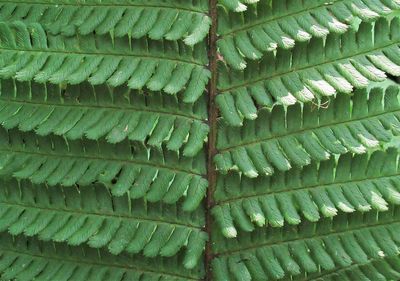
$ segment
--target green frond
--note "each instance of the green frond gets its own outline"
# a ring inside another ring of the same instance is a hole
[[[208,133],[208,125],[204,122],[207,118],[207,107],[204,97],[194,104],[183,103],[176,97],[155,92],[145,93],[139,93],[123,86],[114,88],[103,85],[93,86],[87,83],[62,87],[52,84],[41,84],[30,82],[18,82],[11,80],[1,80],[0,85],[2,90],[0,96],[0,124],[7,129],[16,128],[22,131],[34,131],[40,135],[56,134],[73,140],[85,137],[95,140],[105,137],[109,143],[118,143],[127,139],[143,143],[159,148],[164,144],[170,151],[178,151],[182,148],[184,156],[194,156],[202,149]]]
[[[236,0],[218,0],[219,5],[221,5],[226,9],[231,10],[235,12],[242,12],[247,10],[247,5],[245,4],[253,4],[258,2],[261,0],[240,0],[242,1]]]
[[[219,177],[215,195],[216,205],[213,210],[216,222],[218,222],[223,234],[229,238],[230,233],[238,234],[238,230],[248,232],[254,231],[255,227],[261,227],[269,225],[273,227],[283,227],[285,223],[296,225],[305,220],[317,223],[321,218],[329,218],[345,213],[377,211],[381,212],[388,211],[388,205],[400,205],[400,153],[395,149],[389,149],[385,151],[377,151],[369,155],[355,155],[347,154],[319,163],[314,162],[303,169],[295,168],[287,172],[278,172],[271,177],[262,177],[254,180],[234,174]]]
[[[50,185],[60,184],[64,186],[78,185],[83,186],[96,182],[101,182],[110,188],[113,195],[120,196],[128,192],[132,199],[144,197],[150,202],[161,201],[168,204],[176,203],[180,198],[184,198],[184,210],[193,210],[197,208],[204,196],[208,182],[203,176],[205,172],[205,163],[204,154],[199,154],[194,157],[188,158],[164,149],[149,149],[139,145],[124,141],[114,145],[109,144],[104,141],[92,141],[86,140],[68,141],[60,137],[53,136],[44,138],[30,133],[24,133],[11,130],[7,132],[2,129],[0,137],[0,176],[12,176],[19,179],[28,179],[35,183],[46,183]]]
[[[384,281],[391,280],[396,280],[400,278],[400,259],[397,255],[396,257],[371,259],[371,260],[364,264],[356,264],[345,267],[339,270],[323,273],[311,274],[305,277],[290,279],[284,279],[282,280],[299,281],[334,281],[338,280],[349,281],[359,280],[376,281],[380,280]]]
[[[186,280],[245,281],[390,281],[400,280],[400,30],[400,0],[0,0],[0,281],[182,281]]]
[[[378,149],[382,144],[390,142],[393,136],[399,134],[400,125],[398,117],[400,106],[400,88],[396,85],[386,85],[382,87],[378,85],[370,89],[356,91],[353,97],[346,95],[340,95],[328,102],[329,106],[316,108],[312,103],[304,105],[296,104],[285,109],[283,105],[274,106],[271,111],[264,109],[259,112],[259,117],[255,120],[246,120],[242,127],[231,127],[225,124],[221,124],[218,136],[217,147],[219,151],[214,160],[219,171],[223,173],[233,170],[241,172],[244,176],[253,178],[263,175],[272,175],[276,171],[286,171],[294,167],[301,167],[309,165],[313,161],[321,161],[329,159],[333,155],[338,155],[350,152],[357,154],[362,154],[374,149]]]
[[[106,188],[100,185],[91,185],[80,188],[63,187],[59,186],[49,187],[42,185],[34,185],[26,181],[7,180],[1,182],[0,197],[0,230],[8,232],[13,235],[37,236],[39,240],[61,242],[74,246],[84,244],[94,248],[106,247],[111,253],[115,255],[125,252],[132,254],[142,253],[147,257],[153,257],[158,256],[171,257],[177,254],[181,249],[185,249],[184,264],[191,268],[195,267],[203,251],[207,236],[201,229],[204,224],[204,216],[200,207],[193,213],[185,212],[175,205],[153,204],[138,200],[132,201],[127,195],[113,198]],[[202,251],[195,251],[198,247]]]
[[[222,116],[227,123],[234,126],[241,126],[243,118],[253,120],[258,116],[257,107],[271,107],[276,103],[287,106],[300,102],[308,102],[317,99],[319,103],[323,97],[334,96],[338,93],[349,93],[358,88],[366,88],[372,80],[376,82],[385,80],[386,73],[395,76],[400,76],[400,47],[400,18],[395,18],[389,22],[385,19],[381,19],[373,24],[362,23],[357,32],[348,32],[342,35],[331,34],[325,39],[314,38],[308,43],[300,43],[291,51],[279,49],[276,53],[269,52],[261,62],[252,62],[249,68],[243,71],[231,71],[224,67],[220,67],[218,87],[219,93],[216,100]]]
[[[88,247],[71,247],[64,244],[47,242],[45,243],[33,238],[27,238],[19,236],[15,237],[2,233],[0,236],[0,275],[2,280],[13,280],[20,281],[43,280],[71,281],[90,280],[124,281],[139,280],[166,280],[170,281],[185,280],[201,280],[204,271],[198,268],[189,270],[176,266],[181,263],[182,257],[179,255],[173,258],[164,259],[158,258],[149,259],[138,256],[132,256],[127,254],[123,254],[116,256],[105,251],[92,249]]]
[[[20,21],[10,23],[0,22],[0,78],[6,79],[14,78],[20,81],[34,80],[39,83],[68,84],[74,85],[87,81],[94,85],[106,83],[111,86],[127,85],[130,89],[141,89],[145,87],[152,91],[162,91],[173,96],[183,91],[183,101],[193,103],[203,94],[210,75],[209,71],[205,66],[208,60],[204,43],[193,49],[180,42],[154,41],[146,39],[134,40],[127,36],[110,40],[108,35],[99,35],[89,34],[85,36],[54,36],[49,34],[37,23],[26,24]]]
[[[227,63],[235,69],[245,69],[248,60],[259,60],[268,52],[274,51],[278,48],[289,49],[293,48],[297,42],[308,42],[312,37],[323,38],[331,33],[342,34],[348,31],[357,24],[359,20],[370,22],[394,12],[400,10],[400,4],[395,1],[373,0],[362,1],[346,0],[335,0],[328,3],[324,0],[304,1],[295,1],[289,0],[273,1],[260,1],[255,5],[250,5],[248,10],[243,13],[230,12],[225,9],[219,9],[219,17],[218,32],[221,36],[218,42],[219,50]],[[236,1],[225,0],[230,4]]]
[[[227,240],[215,233],[213,238],[214,252],[216,257],[213,261],[214,280],[235,280],[239,281],[250,280],[292,280],[291,276],[303,276],[312,274],[337,272],[352,265],[364,265],[373,259],[394,258],[400,254],[400,241],[397,236],[400,229],[400,214],[398,208],[391,208],[391,211],[382,213],[370,212],[366,214],[359,213],[350,215],[343,215],[330,219],[321,220],[318,224],[312,223],[305,223],[298,226],[287,226],[280,228],[273,228],[259,229],[250,234],[240,235],[235,239]]]
[[[164,1],[160,0],[122,1],[111,0],[105,1],[87,1],[81,2],[61,0],[53,1],[39,1],[29,0],[19,4],[8,1],[0,1],[0,21],[8,22],[17,21],[23,21],[27,23],[41,23],[45,30],[54,35],[60,34],[65,36],[86,35],[93,33],[100,35],[110,34],[113,39],[129,35],[131,37],[137,39],[146,36],[154,40],[182,40],[188,45],[192,46],[200,42],[207,36],[211,21],[207,15],[208,7],[208,1]]]

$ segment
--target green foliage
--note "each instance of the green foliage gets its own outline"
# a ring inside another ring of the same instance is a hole
[[[203,223],[199,208],[196,213],[189,213],[179,209],[175,205],[153,204],[138,200],[133,201],[126,196],[114,197],[102,185],[89,185],[83,189],[57,186],[53,187],[47,187],[43,185],[34,185],[26,181],[9,180],[1,183],[3,187],[0,196],[0,230],[6,230],[13,235],[37,236],[40,240],[62,242],[75,246],[85,243],[94,248],[107,247],[111,254],[117,255],[124,251],[131,254],[135,254],[143,251],[145,257],[154,257],[160,255],[166,257],[174,256],[182,248],[187,248],[184,260],[185,267],[193,268],[199,259],[207,237],[200,229]]]
[[[218,4],[219,2],[224,8],[235,11],[236,12],[242,12],[247,10],[247,6],[244,4],[251,4],[259,2],[259,0],[243,0],[242,2],[238,0],[218,0]]]
[[[291,0],[273,1],[262,1],[258,4],[250,6],[244,17],[240,14],[221,9],[218,28],[221,37],[218,41],[221,53],[229,64],[236,69],[246,68],[247,60],[259,60],[265,53],[280,49],[292,49],[297,42],[307,42],[312,38],[325,38],[329,33],[342,34],[346,32],[360,20],[371,22],[400,8],[400,1],[366,1],[338,0],[327,2],[323,0],[309,1],[295,1]],[[248,0],[246,3],[259,2]],[[225,6],[230,8],[232,3]],[[235,2],[230,0],[224,0],[228,2]]]
[[[213,210],[217,222],[219,222],[223,233],[229,237],[230,231],[237,234],[236,225],[242,230],[248,232],[254,231],[256,226],[263,227],[268,224],[273,227],[282,227],[286,223],[297,226],[303,220],[317,222],[323,217],[334,217],[341,213],[366,212],[374,210],[382,212],[387,211],[389,204],[400,205],[400,180],[399,153],[393,149],[389,149],[385,152],[377,151],[369,155],[355,155],[347,154],[318,163],[314,163],[304,168],[294,168],[287,172],[279,172],[270,177],[261,177],[255,181],[235,174],[224,177],[220,177],[215,196],[217,203]]]
[[[283,171],[290,170],[293,166],[302,167],[310,164],[312,160],[321,161],[329,159],[333,153],[337,155],[347,153],[363,154],[369,150],[378,148],[380,144],[390,141],[393,135],[399,134],[400,124],[396,117],[399,113],[400,107],[400,88],[396,86],[389,86],[385,91],[378,87],[369,91],[361,90],[355,93],[353,97],[342,95],[328,103],[328,107],[316,109],[314,105],[308,104],[303,107],[297,104],[286,108],[280,105],[276,106],[271,110],[260,110],[258,119],[244,122],[242,127],[232,127],[222,124],[219,132],[217,144],[219,151],[215,158],[217,168],[225,173],[230,170],[238,170],[248,177],[256,177],[260,175],[272,175],[276,170]]]
[[[214,238],[216,252],[218,256],[213,262],[213,266],[215,274],[215,280],[249,280],[283,279],[290,280],[288,276],[312,274],[324,271],[342,270],[353,265],[364,265],[372,259],[378,260],[384,257],[396,257],[400,252],[400,242],[397,234],[400,229],[398,209],[394,208],[389,212],[382,213],[378,218],[377,213],[340,216],[322,221],[317,224],[305,223],[297,227],[289,226],[281,228],[266,228],[238,237],[239,243],[234,240],[225,240],[216,234]]]
[[[400,118],[400,40],[400,0],[125,0],[0,0],[0,279],[6,281],[124,281],[133,280],[150,281],[205,280],[228,281],[272,280],[293,281],[391,281],[400,279],[400,152],[399,148]]]
[[[342,35],[332,34],[323,39],[313,39],[305,43],[300,43],[292,50],[279,49],[276,54],[271,52],[264,56],[262,60],[252,63],[243,71],[233,71],[222,66],[219,73],[219,94],[216,98],[221,114],[229,125],[241,126],[243,118],[251,120],[257,118],[257,107],[271,107],[277,103],[287,106],[301,102],[305,103],[315,100],[319,103],[322,97],[334,96],[341,93],[351,93],[354,89],[367,87],[370,82],[384,81],[387,73],[394,76],[400,76],[399,58],[400,50],[398,46],[400,42],[400,21],[398,17],[389,22],[385,19],[378,20],[375,24],[362,23],[359,27],[357,32],[350,31]]]
[[[207,181],[201,177],[205,174],[204,159],[202,154],[192,158],[180,157],[175,153],[162,149],[161,150],[145,148],[144,146],[134,145],[128,141],[113,145],[103,142],[84,140],[71,141],[55,136],[45,138],[29,133],[24,133],[14,130],[8,131],[2,130],[0,149],[1,153],[0,160],[0,175],[12,176],[18,179],[29,179],[34,183],[46,183],[50,185],[60,184],[64,186],[71,186],[77,184],[84,186],[94,182],[100,182],[109,187],[114,195],[119,196],[129,192],[130,198],[140,198],[145,196],[148,201],[153,202],[162,201],[168,204],[176,203],[182,196],[186,197],[185,204],[187,210],[194,210],[203,198]],[[191,196],[185,196],[187,191]]]
[[[5,128],[10,129],[18,127],[20,131],[29,131],[34,130],[39,135],[43,136],[51,134],[60,135],[73,140],[85,137],[92,140],[97,140],[104,137],[110,143],[118,143],[127,139],[147,144],[154,147],[160,147],[164,143],[169,150],[177,151],[183,147],[183,156],[194,156],[201,150],[208,133],[208,127],[204,122],[207,118],[207,110],[205,100],[201,99],[195,104],[182,103],[176,96],[171,96],[156,92],[149,94],[139,93],[122,86],[114,88],[103,85],[93,86],[87,83],[62,87],[52,84],[43,84],[27,82],[22,83],[11,80],[2,80],[0,85],[3,90],[0,96],[0,121]]]
[[[20,81],[33,80],[40,83],[49,82],[55,84],[65,83],[74,85],[87,81],[93,85],[105,83],[111,86],[127,85],[130,89],[141,89],[145,86],[152,91],[163,91],[169,94],[176,94],[185,88],[183,96],[185,102],[193,102],[197,100],[204,90],[209,76],[209,71],[203,67],[207,60],[205,46],[193,49],[180,42],[160,41],[153,41],[149,39],[134,40],[130,37],[116,38],[111,42],[106,35],[99,35],[89,34],[85,36],[54,36],[46,32],[41,25],[35,22],[26,24],[20,21],[13,22],[0,22],[0,49],[2,53],[0,59],[1,63],[0,78],[14,78]]]
[[[208,7],[207,1],[176,1],[172,0],[166,1],[153,0],[131,1],[118,1],[114,0],[100,1],[83,1],[77,5],[72,5],[77,1],[54,1],[47,3],[31,0],[18,5],[5,1],[0,1],[1,21],[17,21],[22,20],[28,23],[39,23],[51,34],[60,34],[68,36],[75,35],[87,35],[94,32],[100,35],[111,34],[116,37],[122,37],[128,35],[135,39],[145,37],[155,40],[160,40],[164,38],[168,40],[182,40],[189,45],[194,45],[200,42],[207,36],[211,20],[206,14]]]
[[[199,280],[201,273],[179,267],[182,258],[178,256],[168,259],[149,259],[127,255],[122,255],[116,256],[102,250],[98,251],[87,247],[71,247],[64,244],[43,243],[33,238],[19,236],[15,238],[3,232],[0,237],[0,249],[1,253],[0,262],[0,267],[3,280],[17,280],[30,281],[34,278],[38,280],[58,280],[62,281],[71,280],[127,280],[158,280],[162,278],[169,281],[184,280]]]
[[[396,255],[396,257],[384,258],[372,259],[368,262],[364,264],[360,265],[356,264],[351,266],[345,267],[342,269],[334,271],[329,271],[325,274],[312,274],[309,276],[304,278],[300,277],[293,280],[321,280],[321,279],[330,281],[331,280],[336,280],[338,279],[347,281],[358,280],[395,280],[400,277],[399,272],[399,259]]]

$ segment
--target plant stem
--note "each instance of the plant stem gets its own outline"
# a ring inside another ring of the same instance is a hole
[[[212,280],[211,264],[213,257],[212,251],[211,234],[213,221],[211,213],[211,209],[214,204],[213,195],[216,184],[216,177],[217,177],[213,159],[217,152],[216,148],[217,130],[217,121],[218,111],[215,102],[215,98],[217,91],[217,58],[218,60],[216,40],[217,42],[217,0],[210,0],[209,2],[210,16],[212,20],[212,24],[210,28],[208,49],[209,63],[209,68],[212,74],[208,87],[208,119],[210,130],[208,140],[207,171],[207,176],[209,184],[207,191],[205,207],[206,213],[206,221],[205,230],[208,234],[209,240],[206,245],[205,254],[205,269],[206,273],[205,280]]]

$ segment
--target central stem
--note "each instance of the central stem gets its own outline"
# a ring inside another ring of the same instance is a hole
[[[217,44],[216,46],[217,38],[217,0],[210,0],[209,5],[210,15],[212,22],[209,35],[209,48],[208,52],[209,62],[209,69],[211,72],[211,78],[208,87],[208,121],[210,130],[208,140],[207,171],[207,176],[209,184],[207,191],[205,207],[206,209],[206,221],[205,230],[208,234],[209,240],[206,245],[205,254],[205,267],[206,275],[205,280],[212,280],[211,268],[211,264],[213,256],[212,252],[211,235],[213,219],[212,220],[211,209],[214,204],[213,196],[216,185],[216,181],[217,177],[213,159],[217,152],[216,148],[217,132],[217,123],[218,111],[215,102],[215,98],[217,91]]]

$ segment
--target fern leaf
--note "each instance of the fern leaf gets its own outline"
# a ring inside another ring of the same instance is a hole
[[[34,80],[40,83],[50,82],[56,84],[76,84],[88,81],[92,84],[98,84],[107,83],[112,86],[127,85],[133,89],[141,89],[147,85],[150,88],[155,88],[154,83],[163,84],[158,89],[170,94],[183,93],[184,99],[193,102],[197,100],[203,92],[210,75],[206,68],[207,58],[204,45],[195,51],[191,48],[180,43],[161,41],[153,41],[145,39],[135,40],[126,37],[116,38],[113,42],[109,41],[106,35],[98,36],[91,34],[80,37],[72,37],[54,36],[46,33],[39,24],[25,24],[20,21],[9,23],[0,23],[0,36],[8,39],[0,41],[0,77],[4,79],[15,78],[20,81]],[[171,63],[175,65],[170,74],[164,73],[164,75],[171,75],[167,79],[161,74]],[[181,76],[184,70],[184,78]],[[199,86],[194,88],[193,84]]]
[[[7,180],[2,182],[0,205],[2,221],[0,229],[7,230],[13,235],[19,235],[36,236],[40,239],[62,242],[75,246],[86,243],[95,248],[102,247],[107,247],[112,254],[117,255],[124,251],[130,253],[129,249],[135,248],[137,252],[142,251],[146,257],[153,257],[161,255],[170,257],[178,253],[181,249],[186,248],[185,260],[189,259],[194,261],[187,264],[188,268],[194,268],[203,252],[206,236],[199,230],[204,222],[201,212],[196,215],[197,221],[192,220],[191,214],[184,212],[181,208],[164,206],[159,204],[146,204],[138,200],[132,201],[126,195],[122,197],[114,197],[101,185],[86,186],[80,189],[56,186],[47,188],[42,185],[33,185],[26,181]],[[140,248],[135,247],[141,237],[135,236],[145,228],[154,230]],[[104,233],[106,225],[119,225],[105,237]],[[69,218],[64,225],[55,223],[63,217]],[[164,239],[157,241],[160,232],[166,233]],[[176,236],[180,238],[179,242],[170,239]],[[99,237],[104,237],[100,244]],[[62,201],[56,198],[65,198]],[[152,244],[157,244],[156,249]],[[15,212],[19,217],[14,216]]]
[[[290,51],[279,49],[276,54],[270,53],[260,62],[253,62],[249,68],[242,72],[229,70],[221,67],[219,74],[219,95],[215,98],[222,116],[227,123],[234,126],[240,126],[243,118],[252,120],[257,117],[257,107],[270,107],[274,103],[282,104],[286,106],[299,102],[309,102],[316,98],[319,104],[323,97],[334,96],[338,93],[351,93],[354,88],[366,88],[371,81],[383,81],[387,73],[394,76],[400,76],[399,57],[399,39],[400,21],[397,17],[389,23],[386,19],[381,19],[373,24],[362,23],[357,32],[348,32],[342,35],[331,34],[325,39],[312,39],[309,44],[302,43]]]
[[[341,213],[366,212],[374,210],[381,212],[387,211],[389,205],[400,205],[399,154],[395,149],[390,149],[385,152],[377,151],[370,155],[343,155],[338,159],[332,159],[319,163],[315,163],[302,169],[293,169],[288,172],[279,172],[270,177],[261,178],[256,181],[233,174],[225,177],[220,176],[215,194],[216,206],[223,212],[214,212],[216,221],[222,221],[221,216],[230,218],[229,223],[219,224],[223,233],[229,233],[226,229],[234,229],[235,233],[239,230],[247,232],[254,231],[255,227],[267,224],[273,227],[281,227],[286,223],[298,225],[303,220],[317,222],[322,218],[328,218],[336,216]]]
[[[372,259],[379,260],[383,258],[395,258],[400,254],[399,242],[396,236],[400,226],[398,209],[394,208],[380,215],[378,220],[377,213],[357,214],[338,216],[333,219],[325,219],[317,224],[311,223],[303,224],[297,227],[291,226],[286,226],[282,228],[271,228],[240,236],[234,240],[223,241],[219,236],[214,238],[215,247],[214,252],[217,256],[213,262],[214,280],[252,280],[256,278],[265,279],[270,277],[274,279],[289,279],[293,276],[301,280],[301,277],[316,274],[327,274],[348,268],[353,265],[364,265]]]
[[[397,82],[400,75],[400,0],[211,0],[0,0],[0,280],[112,281],[213,280],[229,281],[276,280],[305,281],[309,280],[382,281],[399,280],[400,228],[400,88]]]
[[[393,136],[399,133],[399,126],[397,116],[400,107],[399,100],[399,87],[395,85],[379,85],[371,89],[355,91],[354,98],[343,94],[331,101],[328,108],[320,108],[315,110],[313,105],[307,104],[302,109],[299,104],[288,107],[286,112],[283,106],[274,106],[272,111],[262,110],[258,119],[246,121],[240,129],[223,124],[219,132],[217,144],[219,151],[214,160],[219,171],[226,173],[231,170],[236,170],[251,178],[261,175],[271,175],[276,171],[286,171],[294,167],[301,167],[309,165],[312,160],[321,161],[329,159],[331,155],[348,153],[362,154],[372,149],[377,149],[380,144],[390,142]]]
[[[350,0],[340,1],[331,1],[328,6],[324,1],[293,2],[288,0],[278,1],[261,1],[255,5],[251,5],[245,13],[237,13],[229,11],[233,9],[240,12],[244,11],[244,6],[238,1],[225,0],[222,4],[229,10],[220,9],[218,31],[221,36],[217,43],[222,56],[229,65],[236,69],[244,69],[248,60],[260,60],[266,52],[270,52],[278,48],[287,49],[293,48],[296,42],[305,42],[314,37],[322,38],[331,33],[342,34],[350,30],[360,19],[368,22],[376,20],[398,10],[400,6],[393,1],[354,1]],[[255,3],[259,1],[247,1]]]
[[[146,36],[154,40],[160,40],[164,38],[168,40],[182,40],[188,45],[194,45],[202,41],[208,33],[210,22],[207,12],[207,3],[203,1],[154,1],[109,1],[80,3],[64,1],[45,1],[41,3],[34,1],[27,1],[17,6],[13,3],[0,3],[0,21],[23,21],[27,23],[37,23],[42,24],[46,31],[54,35],[60,34],[65,36],[86,35],[94,32],[99,35],[109,34],[115,38],[131,35],[135,38]],[[182,18],[188,21],[182,23]]]
[[[9,80],[1,80],[1,87],[4,91],[0,97],[1,123],[6,129],[17,128],[22,131],[29,131],[34,130],[41,135],[47,135],[51,133],[73,139],[85,137],[95,140],[105,137],[109,143],[119,143],[126,139],[143,142],[159,149],[164,143],[169,150],[178,151],[182,148],[185,156],[195,156],[202,148],[208,132],[208,127],[203,120],[207,119],[206,104],[204,98],[195,104],[184,104],[175,96],[170,96],[157,93],[144,94],[133,91],[125,87],[112,88],[105,86],[92,86],[88,83],[69,86],[62,88],[52,84],[22,83]],[[142,124],[146,124],[147,129],[143,128]]]
[[[171,259],[150,259],[123,254],[116,256],[110,254],[105,251],[97,250],[86,247],[70,247],[65,244],[45,243],[33,238],[26,238],[21,236],[13,237],[2,232],[0,240],[1,242],[0,250],[1,254],[0,263],[0,270],[2,278],[8,280],[12,279],[20,281],[53,279],[51,280],[80,280],[85,277],[88,280],[96,280],[106,279],[111,281],[124,280],[134,280],[145,279],[152,280],[162,278],[166,280],[200,280],[202,273],[197,270],[177,269],[176,264],[181,262],[182,257],[178,256]]]
[[[2,130],[0,150],[2,150],[0,174],[12,176],[22,179],[29,179],[35,183],[47,183],[51,185],[60,184],[68,187],[75,184],[88,185],[94,182],[102,182],[110,188],[113,195],[120,196],[129,192],[132,199],[146,197],[150,201],[162,201],[172,204],[188,193],[202,192],[195,198],[187,198],[187,207],[196,208],[200,203],[204,195],[204,188],[199,188],[199,181],[201,182],[200,186],[206,186],[207,182],[203,177],[205,170],[204,155],[200,154],[192,158],[182,157],[175,153],[162,150],[151,150],[125,141],[113,146],[101,141],[68,141],[59,137],[42,138],[29,133],[23,134],[13,130],[9,132]],[[182,176],[188,177],[188,181],[178,181]],[[168,186],[164,181],[168,177]]]
[[[251,4],[259,2],[259,0],[241,0],[243,1],[235,0],[218,0],[218,3],[227,9],[236,12],[242,12],[247,10],[247,5],[245,4]]]
[[[331,281],[339,279],[348,281],[357,280],[395,280],[400,277],[399,270],[399,258],[397,255],[396,257],[371,259],[370,261],[364,264],[356,264],[345,267],[339,270],[325,273],[310,274],[309,276],[301,278],[295,278],[292,280],[301,281],[314,281],[321,280],[321,278],[325,278],[323,280]]]

